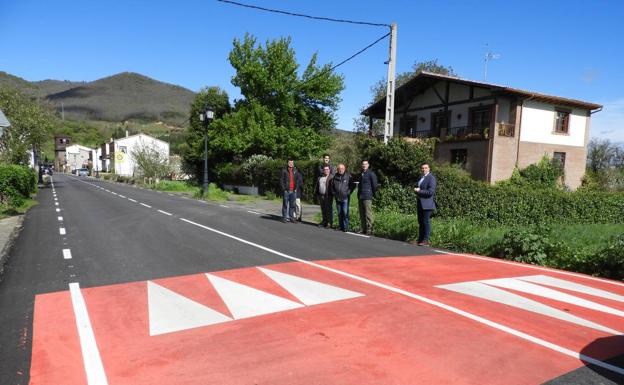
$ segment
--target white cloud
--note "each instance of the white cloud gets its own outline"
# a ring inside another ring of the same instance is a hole
[[[624,97],[616,100],[603,103],[603,110],[592,115],[590,130],[590,137],[608,139],[615,142],[624,142]]]

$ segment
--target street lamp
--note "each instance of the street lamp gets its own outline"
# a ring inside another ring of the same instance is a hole
[[[204,111],[199,116],[200,120],[203,124],[204,128],[204,172],[203,177],[202,198],[208,190],[208,137],[207,132],[210,121],[214,119],[214,112],[211,107],[206,107]]]

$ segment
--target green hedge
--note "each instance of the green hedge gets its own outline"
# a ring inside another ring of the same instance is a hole
[[[258,187],[260,194],[266,195],[270,191],[278,196],[282,195],[280,184],[280,179],[281,171],[286,165],[286,160],[274,160],[270,159],[258,164],[257,167],[244,169],[241,165],[223,164],[217,167],[216,178],[220,185],[227,184],[253,185]],[[302,198],[306,200],[313,200],[314,186],[317,176],[317,168],[321,161],[295,161],[295,167],[302,173],[303,181]]]
[[[36,190],[37,180],[37,175],[34,170],[25,166],[4,164],[0,164],[0,203],[13,207],[18,207],[23,205],[25,199],[29,198]]]
[[[553,189],[525,188],[507,185],[493,186],[471,179],[460,170],[450,167],[438,167],[432,171],[437,178],[438,184],[436,195],[437,210],[436,215],[441,218],[461,218],[470,220],[476,223],[488,223],[514,225],[544,224],[551,223],[621,223],[624,215],[624,194],[613,192],[593,192],[583,191],[569,192]],[[389,183],[381,188],[374,202],[377,208],[390,209],[409,214],[415,214],[417,210],[417,200],[412,186],[404,186],[397,183]]]

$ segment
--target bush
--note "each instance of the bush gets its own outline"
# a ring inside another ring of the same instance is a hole
[[[0,203],[15,208],[23,205],[25,199],[29,198],[36,190],[37,176],[35,171],[27,167],[16,165],[0,164]]]
[[[504,234],[502,240],[493,246],[489,255],[496,257],[503,258],[520,262],[541,265],[545,265],[548,259],[559,259],[570,254],[569,248],[561,242],[557,241],[552,241],[548,234],[550,230],[542,228],[534,229],[513,229]]]
[[[570,192],[554,189],[525,188],[511,185],[501,185],[491,186],[486,183],[472,180],[466,173],[453,167],[435,167],[433,171],[438,181],[438,187],[436,192],[437,216],[446,219],[461,218],[477,223],[483,223],[509,225],[527,225],[557,223],[621,223],[624,210],[624,194],[616,192],[592,192],[585,190]],[[381,188],[374,202],[377,209],[394,209],[406,214],[417,214],[417,198],[412,186],[404,186],[394,183],[389,183]]]

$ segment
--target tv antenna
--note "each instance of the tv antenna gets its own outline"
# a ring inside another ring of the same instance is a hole
[[[488,62],[492,60],[499,59],[500,59],[501,55],[497,53],[493,53],[488,50],[485,55],[484,70],[484,82],[487,81],[487,76]],[[487,48],[487,43],[486,45],[486,50]]]

